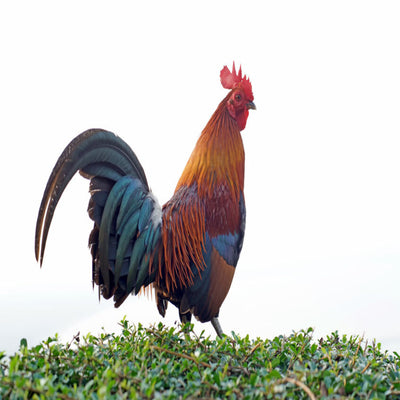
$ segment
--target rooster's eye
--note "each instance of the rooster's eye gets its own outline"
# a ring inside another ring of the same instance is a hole
[[[238,102],[241,101],[241,97],[242,98],[240,94],[236,94],[235,96],[235,100]]]

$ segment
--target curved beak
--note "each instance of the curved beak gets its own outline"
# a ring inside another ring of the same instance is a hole
[[[254,103],[250,101],[250,103],[249,101],[246,105],[247,109],[251,109],[256,110],[256,107]]]

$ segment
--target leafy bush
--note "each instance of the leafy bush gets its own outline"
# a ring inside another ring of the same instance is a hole
[[[294,333],[288,337],[280,336],[270,340],[242,338],[232,333],[232,337],[214,340],[194,333],[190,325],[180,328],[167,328],[161,324],[147,328],[142,326],[134,327],[125,320],[121,320],[122,331],[121,335],[104,333],[97,337],[89,335],[82,338],[78,335],[68,344],[61,344],[56,337],[47,339],[37,346],[28,349],[26,340],[22,339],[19,351],[9,358],[0,352],[0,399],[117,399],[161,398],[165,399],[212,398],[250,399],[254,398],[291,399],[325,398],[330,399],[400,399],[400,356],[396,353],[381,352],[380,344],[369,344],[357,336],[339,336],[337,332],[317,341],[312,339],[313,329],[309,329]]]

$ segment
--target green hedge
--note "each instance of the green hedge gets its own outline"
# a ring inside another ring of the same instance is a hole
[[[395,353],[382,352],[380,344],[369,343],[356,336],[339,336],[337,332],[319,340],[314,340],[312,328],[295,333],[288,337],[280,336],[271,340],[243,338],[235,335],[214,340],[203,335],[197,336],[190,325],[180,328],[168,328],[160,324],[155,327],[131,326],[128,321],[122,320],[122,334],[102,334],[98,337],[88,335],[82,338],[78,334],[70,343],[64,344],[59,342],[56,337],[47,339],[37,346],[28,349],[26,340],[22,339],[19,351],[9,358],[0,352],[0,399],[81,399],[192,398],[251,399],[255,398],[290,399],[324,398],[329,399],[400,399],[400,355]]]

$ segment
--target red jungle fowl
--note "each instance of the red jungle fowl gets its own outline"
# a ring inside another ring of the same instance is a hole
[[[225,65],[220,74],[222,86],[230,91],[217,108],[201,134],[178,183],[172,198],[161,207],[149,188],[143,168],[132,150],[122,139],[110,132],[99,129],[87,130],[75,138],[66,148],[59,158],[49,178],[42,200],[37,219],[35,243],[36,258],[42,265],[47,236],[56,206],[65,188],[77,171],[90,181],[90,197],[88,212],[95,224],[88,240],[92,256],[93,281],[99,286],[100,294],[107,299],[113,296],[115,307],[120,306],[131,292],[136,294],[143,288],[151,284],[154,288],[158,310],[164,317],[168,301],[177,306],[181,322],[190,321],[192,315],[202,322],[211,321],[218,335],[222,336],[222,330],[218,321],[219,310],[229,290],[242,246],[245,226],[244,175],[244,150],[240,132],[245,128],[250,109],[255,109],[251,83],[239,68],[238,74],[233,63],[232,73]]]

